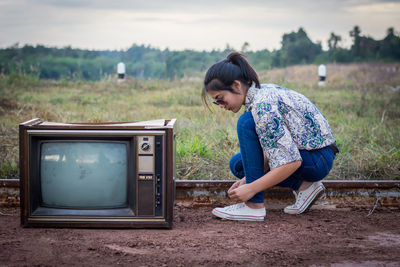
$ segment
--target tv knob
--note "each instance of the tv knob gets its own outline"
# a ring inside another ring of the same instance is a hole
[[[147,142],[145,142],[141,144],[141,149],[144,151],[148,151],[150,148],[150,144]]]

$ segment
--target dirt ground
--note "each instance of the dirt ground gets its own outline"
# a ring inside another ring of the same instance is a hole
[[[176,206],[174,210],[174,226],[172,230],[158,230],[136,229],[123,230],[101,229],[83,229],[21,228],[19,222],[19,208],[0,208],[0,266],[240,266],[287,266],[292,265],[313,266],[400,266],[400,210],[375,210],[368,216],[369,210],[349,210],[345,211],[325,210],[312,210],[306,214],[294,216],[285,214],[280,210],[268,210],[266,222],[243,222],[220,220],[211,215],[211,207],[191,208]]]

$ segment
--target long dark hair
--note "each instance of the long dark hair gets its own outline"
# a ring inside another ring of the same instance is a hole
[[[260,85],[257,74],[242,54],[238,52],[231,52],[226,59],[220,61],[211,66],[206,73],[204,81],[204,85],[202,93],[202,99],[204,103],[208,106],[206,99],[207,93],[209,91],[216,91],[227,90],[231,92],[237,94],[231,87],[235,80],[237,80],[249,86],[250,86],[254,83],[257,88],[260,88]]]

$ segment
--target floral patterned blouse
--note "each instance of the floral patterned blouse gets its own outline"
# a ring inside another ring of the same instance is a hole
[[[261,88],[257,88],[253,85],[249,89],[246,96],[245,109],[246,112],[251,111],[256,125],[256,131],[265,155],[268,160],[271,169],[292,162],[302,160],[299,150],[312,150],[325,147],[335,142],[332,132],[327,120],[313,103],[303,95],[294,91],[272,84],[262,84]]]

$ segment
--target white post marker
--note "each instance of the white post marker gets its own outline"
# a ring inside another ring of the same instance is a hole
[[[119,62],[121,63],[118,63],[117,68],[118,77],[118,81],[122,81],[125,80],[125,64],[123,62]]]
[[[321,86],[325,86],[326,74],[326,66],[324,64],[320,64],[322,65],[319,65],[318,70],[319,81],[318,85]]]

